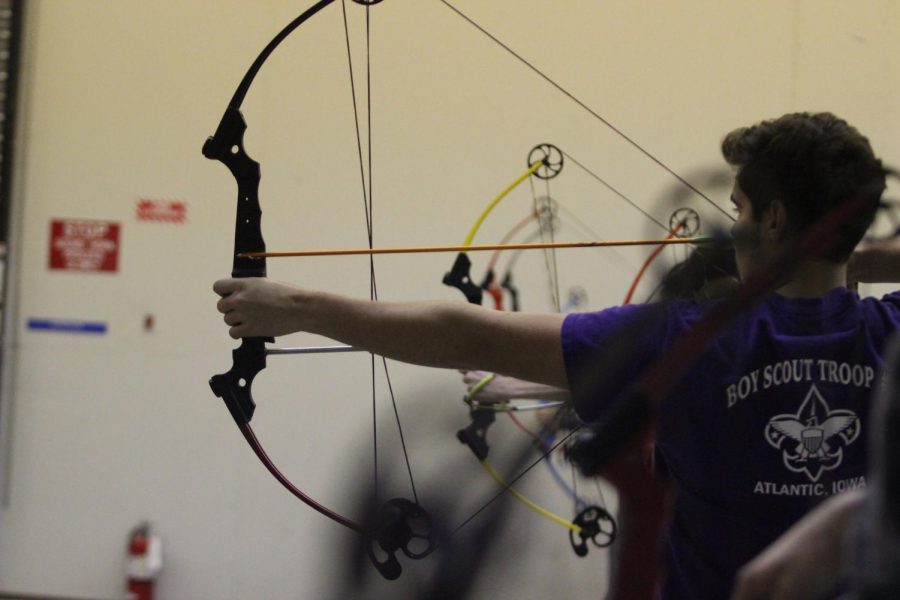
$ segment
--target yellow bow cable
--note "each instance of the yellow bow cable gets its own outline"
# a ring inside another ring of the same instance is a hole
[[[468,390],[465,396],[465,400],[468,402],[496,377],[496,373],[489,373],[484,377],[480,380]]]
[[[540,169],[545,164],[541,161],[537,161],[529,167],[530,168],[498,194],[483,211],[471,228],[462,245],[465,246],[471,246],[478,231],[486,218],[499,202],[520,184]]]
[[[486,458],[480,461],[484,469],[495,481],[499,485],[505,489],[515,498],[535,512],[568,529],[579,534],[583,528],[541,507],[523,495],[510,485],[504,479],[492,464]],[[487,205],[471,228],[462,245],[466,247],[471,246],[478,231],[483,223],[494,208],[515,188],[534,174],[544,165],[543,161],[537,160],[526,171],[504,189]],[[474,396],[494,379],[495,374],[491,373],[485,376],[469,390],[465,396],[466,403],[470,403]]]
[[[485,470],[495,481],[499,485],[509,492],[513,497],[538,514],[576,533],[580,533],[583,529],[569,520],[559,516],[544,508],[529,499],[519,492],[509,484],[505,480],[491,463],[485,458],[479,462]],[[484,377],[469,389],[465,397],[466,401],[469,401],[479,392],[494,379],[496,375],[493,372]]]
[[[539,506],[523,495],[510,485],[503,478],[487,459],[480,461],[486,471],[500,486],[504,488],[515,498],[524,504],[538,514],[545,517],[558,524],[577,533],[581,532],[582,528],[568,520],[553,513]]]

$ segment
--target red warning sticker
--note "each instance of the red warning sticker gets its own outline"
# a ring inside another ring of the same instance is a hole
[[[51,270],[68,270],[88,272],[117,272],[120,241],[120,224],[116,222],[93,220],[69,219],[55,219],[51,221],[50,238],[49,266]]]
[[[187,219],[187,202],[180,200],[152,199],[143,198],[138,200],[136,208],[136,218],[140,221],[161,222],[181,224],[185,223]]]

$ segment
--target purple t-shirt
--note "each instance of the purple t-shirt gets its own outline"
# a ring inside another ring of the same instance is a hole
[[[900,291],[877,299],[860,300],[856,293],[840,287],[817,299],[794,299],[772,294],[735,320],[703,354],[660,407],[656,454],[676,490],[676,505],[667,539],[665,599],[728,598],[737,569],[761,551],[813,506],[837,492],[865,485],[869,403],[883,365],[882,352],[886,340],[900,325]],[[709,304],[679,301],[664,304],[616,307],[598,312],[568,315],[561,331],[567,373],[577,412],[587,422],[602,420],[604,408],[654,359],[702,317]]]

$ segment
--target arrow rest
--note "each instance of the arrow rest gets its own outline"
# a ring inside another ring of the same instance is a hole
[[[394,498],[383,504],[373,516],[366,531],[366,551],[373,564],[382,576],[389,580],[395,580],[402,574],[402,568],[397,556],[397,551],[402,551],[405,556],[414,560],[425,558],[436,549],[437,539],[432,519],[422,507],[412,501],[401,498]],[[385,555],[382,559],[379,554]]]
[[[597,506],[588,506],[577,515],[572,523],[581,529],[577,533],[573,530],[569,531],[570,542],[574,551],[580,558],[588,555],[588,539],[598,548],[604,548],[609,546],[615,541],[617,533],[617,525],[611,514],[604,508]]]

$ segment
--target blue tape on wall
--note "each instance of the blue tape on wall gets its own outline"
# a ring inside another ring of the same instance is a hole
[[[44,331],[77,334],[100,335],[107,333],[107,324],[104,322],[38,318],[29,318],[27,324],[28,329],[34,331]]]

